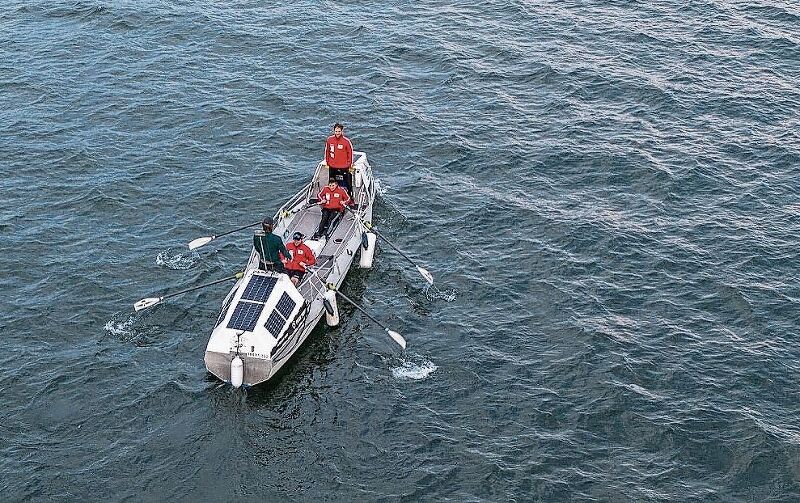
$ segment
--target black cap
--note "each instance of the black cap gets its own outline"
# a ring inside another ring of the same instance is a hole
[[[262,221],[262,226],[265,227],[272,227],[274,224],[274,219],[271,217],[265,217]]]
[[[304,238],[304,235],[300,232],[295,232],[293,235],[293,240],[302,239]]]

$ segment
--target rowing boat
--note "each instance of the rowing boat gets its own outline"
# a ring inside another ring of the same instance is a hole
[[[226,296],[207,345],[204,359],[207,370],[219,378],[234,385],[254,385],[267,381],[279,371],[303,343],[324,314],[329,325],[338,324],[338,313],[335,294],[352,265],[356,252],[360,253],[360,267],[371,267],[376,241],[375,234],[369,231],[367,222],[371,222],[376,190],[372,169],[364,152],[354,152],[353,197],[356,204],[354,210],[343,213],[338,222],[334,222],[326,236],[305,241],[317,258],[316,266],[309,267],[302,281],[295,287],[286,274],[260,270],[258,252],[253,248],[243,272]],[[321,207],[313,202],[328,180],[328,168],[321,162],[317,166],[311,181],[286,202],[276,213],[274,231],[286,243],[296,231],[308,236],[314,235],[321,218]]]

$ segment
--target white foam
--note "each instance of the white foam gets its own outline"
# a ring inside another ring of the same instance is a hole
[[[374,181],[375,191],[376,189],[377,194],[382,196],[384,195],[389,191],[390,187],[379,179],[375,178]]]
[[[131,328],[135,319],[135,315],[130,315],[126,321],[110,320],[105,324],[104,329],[111,334],[124,339],[130,338],[133,334]]]
[[[159,253],[156,259],[156,265],[163,266],[175,270],[185,270],[189,269],[194,265],[195,261],[200,255],[196,252],[189,252],[172,254],[172,249],[170,248]]]
[[[428,360],[423,360],[420,364],[410,361],[404,361],[400,367],[395,367],[391,369],[393,376],[398,379],[417,380],[421,380],[426,378],[439,368],[434,363]]]
[[[443,300],[447,302],[451,302],[455,300],[457,292],[455,289],[442,291],[438,289],[435,285],[429,285],[424,288],[423,292],[429,301],[439,300]]]

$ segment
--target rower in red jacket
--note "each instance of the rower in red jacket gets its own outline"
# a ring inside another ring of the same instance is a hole
[[[353,152],[352,144],[348,138],[343,135],[344,126],[340,123],[336,123],[333,128],[334,134],[327,138],[325,149],[325,162],[329,168],[329,178],[335,178],[352,198],[352,178]]]
[[[291,259],[285,263],[286,273],[296,287],[300,283],[308,267],[316,264],[316,259],[312,251],[307,245],[303,243],[303,234],[299,232],[294,232],[292,242],[287,244],[286,247],[291,253]]]
[[[322,217],[317,231],[311,238],[316,239],[323,235],[327,235],[329,230],[328,228],[334,218],[344,212],[345,206],[351,204],[352,201],[345,190],[338,186],[336,179],[330,178],[327,187],[322,189],[318,195],[318,202],[322,207]]]

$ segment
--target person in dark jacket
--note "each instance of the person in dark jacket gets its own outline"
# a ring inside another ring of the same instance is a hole
[[[266,217],[262,222],[263,233],[257,232],[253,239],[253,245],[256,251],[259,255],[259,269],[285,273],[285,269],[283,263],[284,260],[291,260],[291,256],[282,241],[280,237],[272,233],[274,222],[272,217]]]

